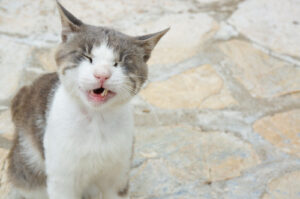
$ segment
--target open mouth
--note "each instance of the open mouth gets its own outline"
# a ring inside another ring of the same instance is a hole
[[[102,88],[99,88],[92,90],[92,93],[96,95],[101,95],[103,97],[107,95],[108,91],[107,89],[100,87]]]
[[[104,102],[106,101],[115,95],[115,93],[105,88],[101,87],[100,88],[94,89],[89,91],[88,94],[89,99],[93,101],[100,102]]]

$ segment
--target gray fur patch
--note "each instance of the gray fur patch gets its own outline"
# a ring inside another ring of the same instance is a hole
[[[29,163],[24,154],[33,150],[40,154],[40,157],[44,158],[44,149],[43,145],[44,129],[46,122],[46,117],[48,106],[52,98],[52,93],[58,82],[58,75],[55,73],[51,73],[42,76],[38,79],[30,86],[23,87],[17,94],[12,101],[11,110],[12,116],[12,120],[15,126],[15,136],[13,142],[13,146],[8,157],[9,163],[8,174],[10,179],[16,187],[28,189],[34,187],[45,186],[46,182],[46,176],[43,170],[32,169],[40,166],[29,166]],[[24,147],[21,142],[25,138],[32,145]]]

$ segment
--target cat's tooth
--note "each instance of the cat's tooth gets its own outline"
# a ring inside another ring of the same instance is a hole
[[[106,88],[102,93],[101,96],[104,97],[107,95],[108,91]]]

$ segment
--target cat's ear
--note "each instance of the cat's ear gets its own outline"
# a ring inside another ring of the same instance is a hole
[[[60,14],[62,27],[62,32],[61,34],[63,43],[64,42],[66,42],[70,36],[74,33],[78,32],[83,24],[83,23],[62,6],[57,0],[57,6]]]
[[[168,32],[170,28],[166,28],[168,29],[162,30],[162,31],[150,34],[136,37],[135,38],[140,45],[144,48],[145,53],[143,58],[146,63],[149,59],[152,51],[158,42],[162,37],[163,36]]]

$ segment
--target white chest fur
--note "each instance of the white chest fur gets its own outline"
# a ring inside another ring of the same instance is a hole
[[[47,125],[44,140],[46,167],[48,178],[52,179],[56,182],[69,183],[66,181],[75,182],[72,186],[79,190],[92,184],[98,186],[106,186],[103,182],[112,182],[117,177],[123,173],[127,173],[130,167],[130,159],[132,147],[133,135],[133,119],[130,105],[126,104],[114,109],[108,109],[101,111],[94,112],[82,109],[77,102],[72,99],[61,85],[56,92],[48,116]]]

